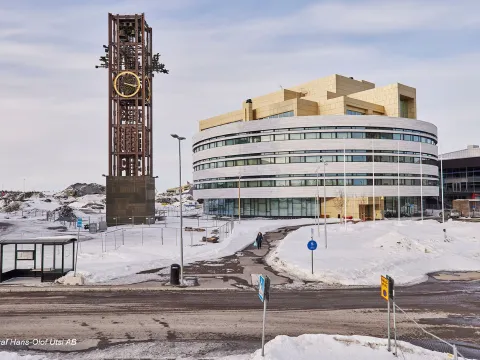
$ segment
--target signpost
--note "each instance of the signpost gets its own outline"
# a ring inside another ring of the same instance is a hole
[[[388,324],[387,329],[388,343],[387,350],[391,352],[391,344],[390,325],[391,321],[390,320],[390,304],[392,301],[393,309],[394,335],[395,343],[395,350],[394,355],[397,356],[396,330],[395,306],[394,293],[394,279],[387,275],[385,276],[381,276],[381,289],[380,293],[381,297],[387,301]]]
[[[82,224],[83,222],[82,218],[77,218],[77,223],[76,225],[78,230],[77,241],[77,247],[75,257],[75,261],[74,276],[76,276],[77,262],[78,257],[79,239],[80,229],[82,228]]]
[[[317,249],[317,243],[313,238],[308,242],[307,246],[310,251],[311,249],[311,273],[314,274],[313,261],[313,251]]]
[[[259,277],[259,290],[258,295],[260,299],[263,303],[264,304],[263,317],[262,340],[262,358],[264,355],[265,332],[266,314],[267,302],[269,301],[270,289],[270,279],[267,277],[269,276],[261,275]]]

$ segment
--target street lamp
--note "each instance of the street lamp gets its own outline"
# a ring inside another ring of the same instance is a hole
[[[177,134],[171,134],[172,137],[178,140],[179,166],[179,185],[180,197],[179,195],[180,201],[180,247],[181,267],[180,278],[181,276],[180,282],[183,286],[183,276],[184,272],[183,265],[183,224],[182,201],[182,190],[181,167],[181,141],[186,139],[185,138],[185,137],[178,136]]]
[[[238,220],[240,225],[241,217],[241,195],[240,191],[241,185],[241,177],[239,174],[238,179]]]
[[[320,158],[320,162],[323,163],[323,179],[324,199],[324,228],[325,244],[325,248],[327,248],[327,237],[326,216],[326,167],[329,164],[322,158]],[[317,180],[317,195],[319,195],[318,184],[319,180],[318,177],[318,171],[319,167],[318,166],[316,170]],[[319,219],[318,222],[317,232],[319,235]]]
[[[444,186],[443,167],[443,156],[441,153],[440,157],[440,161],[441,169],[440,168],[441,176],[441,194],[442,200],[441,198],[442,204],[442,223],[446,222],[445,221],[445,216],[444,211],[445,213],[444,202]]]

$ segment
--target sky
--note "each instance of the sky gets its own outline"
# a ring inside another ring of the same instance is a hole
[[[144,13],[153,31],[153,49],[171,72],[167,75],[158,74],[154,80],[154,175],[158,176],[156,186],[159,191],[178,185],[178,143],[169,134],[176,133],[187,138],[182,144],[182,172],[185,180],[192,180],[192,137],[198,130],[198,120],[240,109],[244,100],[335,73],[372,82],[379,86],[399,82],[417,89],[417,118],[434,123],[439,128],[439,146],[442,153],[465,148],[469,144],[480,144],[480,129],[478,105],[480,77],[480,0],[361,1],[253,0],[98,1],[24,0],[0,2],[0,107],[1,111],[0,140],[0,188],[11,190],[43,190],[58,191],[76,182],[106,183],[102,175],[108,172],[108,131],[107,70],[94,68],[107,40],[107,16],[109,12],[121,14]]]

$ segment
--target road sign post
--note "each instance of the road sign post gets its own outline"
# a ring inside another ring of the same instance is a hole
[[[260,299],[263,303],[264,304],[263,315],[262,339],[262,354],[261,352],[262,358],[264,355],[265,334],[266,314],[267,302],[269,301],[270,289],[270,281],[269,277],[264,275],[260,275],[259,278],[259,290],[258,295]]]
[[[387,332],[388,342],[387,349],[390,353],[391,349],[391,339],[390,328],[391,320],[390,311],[391,301],[393,305],[393,312],[395,344],[395,350],[394,355],[397,356],[396,331],[395,307],[394,296],[394,279],[387,275],[385,276],[381,276],[381,297],[387,301],[387,312],[388,316],[387,325]]]
[[[313,236],[312,238],[307,244],[308,249],[311,250],[311,271],[312,275],[314,274],[313,257],[313,251],[316,250],[317,246],[317,244],[315,240],[313,240]]]
[[[386,277],[388,281],[389,299],[392,303],[393,311],[393,317],[394,335],[394,339],[395,351],[393,354],[398,357],[397,352],[397,344],[396,340],[397,336],[396,329],[396,322],[395,303],[395,299],[394,282],[393,278],[387,275],[386,276]]]
[[[82,226],[83,221],[82,218],[77,218],[77,227],[78,231],[77,236],[77,247],[75,257],[75,263],[74,276],[76,276],[77,262],[78,258],[79,246],[79,239],[80,229]]]

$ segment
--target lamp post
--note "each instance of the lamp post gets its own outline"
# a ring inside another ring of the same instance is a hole
[[[238,179],[238,219],[240,225],[241,217],[241,183],[241,177],[239,174]]]
[[[183,286],[183,276],[184,272],[183,265],[183,224],[182,201],[182,190],[181,167],[181,141],[186,139],[185,138],[185,137],[178,136],[177,134],[171,134],[172,137],[178,140],[179,165],[179,185],[180,197],[179,195],[180,201],[180,254],[181,260],[180,258],[181,263],[180,282]]]
[[[446,222],[445,221],[445,217],[444,210],[445,212],[444,205],[444,187],[443,168],[443,155],[440,155],[441,174],[441,188],[442,206],[442,223]]]
[[[325,244],[325,248],[327,248],[327,242],[326,211],[326,166],[329,164],[322,158],[320,158],[320,162],[323,163],[323,188],[324,192],[323,196],[324,200],[323,199],[324,207],[324,228]],[[318,172],[319,166],[316,171],[317,177],[317,195],[319,195],[318,184]],[[317,233],[319,233],[319,223],[320,213],[318,217],[318,222]]]

